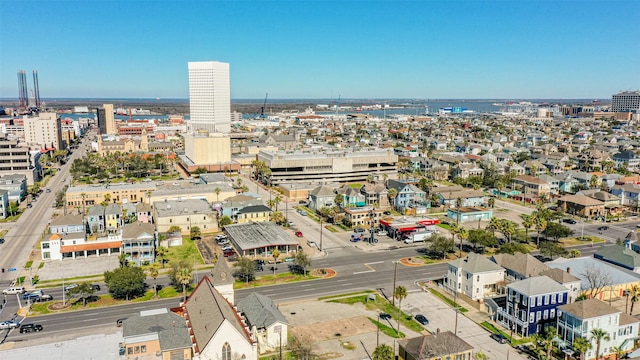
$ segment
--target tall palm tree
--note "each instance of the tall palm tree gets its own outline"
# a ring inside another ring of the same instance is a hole
[[[222,190],[218,187],[217,186],[214,190],[214,194],[215,193],[217,198],[216,199],[217,202],[219,202],[219,195],[221,191]]]
[[[546,229],[547,225],[547,220],[543,217],[541,215],[537,215],[533,217],[534,228],[535,226],[537,234],[536,241],[537,247],[539,247],[539,245],[540,233]]]
[[[158,295],[157,280],[157,279],[159,275],[160,266],[159,264],[154,262],[149,268],[148,271],[149,275],[154,281],[154,297],[158,298],[157,297]]]
[[[278,204],[283,201],[282,197],[279,195],[278,195],[273,198],[275,205],[275,211],[278,211]]]
[[[277,267],[277,260],[280,255],[280,251],[278,249],[274,249],[272,252],[272,256],[274,259],[274,265],[273,269],[274,275]]]
[[[407,297],[408,293],[406,287],[405,287],[401,285],[395,288],[394,293],[394,297],[398,299],[398,310],[397,325],[397,329],[399,335],[399,329],[400,325],[399,325],[401,314],[401,303],[403,299]]]
[[[580,353],[580,359],[585,359],[585,354],[588,350],[592,348],[592,345],[590,341],[589,341],[585,338],[580,337],[576,337],[572,343],[572,347]]]
[[[461,226],[458,232],[458,236],[460,240],[460,252],[459,256],[461,259],[462,255],[463,241],[469,238],[469,232],[466,228],[462,227]]]
[[[457,222],[455,222],[451,224],[450,225],[449,231],[450,231],[452,235],[452,239],[455,244],[455,238],[457,234],[459,234],[461,228]]]
[[[186,301],[186,286],[191,283],[192,277],[192,270],[187,267],[183,267],[178,270],[178,271],[176,275],[176,280],[182,285],[183,295],[183,301]]]
[[[500,229],[500,221],[501,220],[496,217],[492,217],[489,222],[487,226],[486,225],[486,230],[488,230],[492,232],[495,236],[495,231]]]
[[[611,339],[610,338],[607,332],[601,329],[597,328],[592,330],[591,331],[591,341],[595,340],[596,342],[596,360],[600,359],[600,354],[601,344],[602,340],[608,341]]]
[[[550,327],[545,328],[545,335],[546,357],[548,359],[552,359],[551,354],[553,347],[553,341],[557,336],[557,331],[555,327]]]
[[[391,188],[390,190],[389,188],[388,194],[390,202],[393,208],[395,209],[395,199],[398,193],[397,189],[393,188]]]
[[[525,214],[521,214],[520,216],[522,220],[522,225],[525,229],[525,234],[528,238],[528,230],[535,225],[534,224],[533,218],[531,215]]]

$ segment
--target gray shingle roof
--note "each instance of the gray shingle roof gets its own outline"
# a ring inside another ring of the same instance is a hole
[[[136,239],[145,233],[154,236],[155,232],[155,225],[147,223],[137,221],[130,224],[125,225],[123,229],[122,238],[125,239]]]
[[[123,338],[145,335],[157,334],[160,342],[161,350],[165,351],[175,349],[191,348],[192,344],[186,324],[185,319],[178,315],[170,312],[160,313],[155,313],[147,315],[138,315],[132,316],[123,322]]]
[[[536,276],[541,273],[539,272],[550,269],[546,265],[531,255],[529,254],[517,253],[513,255],[509,254],[496,254],[491,257],[492,261],[504,268],[508,269],[525,277]]]
[[[547,276],[553,280],[561,284],[566,284],[570,282],[575,282],[580,281],[580,279],[568,272],[561,269],[556,268],[554,269],[550,269],[540,272],[539,275],[543,276]]]
[[[51,221],[50,225],[54,226],[63,225],[80,225],[84,223],[83,216],[81,215],[75,215],[69,214],[62,216],[53,218]]]
[[[507,287],[527,296],[531,296],[555,293],[564,292],[568,292],[568,289],[550,278],[546,276],[535,276],[537,277],[532,277],[519,281],[511,283]]]
[[[200,352],[205,349],[222,324],[226,321],[242,336],[250,343],[253,343],[249,333],[242,323],[240,318],[232,306],[214,287],[209,277],[205,276],[188,299],[184,305],[196,343],[197,351]]]
[[[212,270],[211,277],[211,282],[218,286],[223,285],[234,284],[234,279],[232,273],[225,259],[223,258],[218,258],[217,262]]]
[[[470,273],[480,273],[496,271],[504,271],[504,269],[500,266],[483,256],[475,253],[469,253],[466,257],[452,261],[449,264],[459,269],[463,269]]]
[[[268,297],[258,293],[252,293],[237,303],[238,310],[243,313],[251,326],[255,326],[258,328],[267,328],[277,322],[286,324],[288,323],[286,319],[282,314],[273,301]]]
[[[584,275],[586,270],[591,269],[605,273],[611,277],[612,285],[631,283],[634,283],[640,280],[640,274],[633,273],[632,271],[621,268],[596,259],[592,257],[583,257],[579,258],[569,259],[560,258],[544,264],[552,268],[559,268],[563,270],[570,268],[570,272],[581,280],[581,289],[590,289],[589,284]]]
[[[597,299],[585,299],[587,300],[578,301],[573,303],[560,306],[559,310],[572,315],[577,318],[584,320],[596,317],[612,314],[621,313],[621,311]]]
[[[640,255],[631,249],[627,249],[622,246],[616,245],[609,246],[601,246],[598,250],[594,255],[594,258],[599,259],[633,270],[636,268],[640,267]]]
[[[187,199],[183,200],[171,200],[154,202],[154,208],[159,218],[176,216],[186,214],[200,214],[204,215],[213,213],[214,211],[210,204],[204,199]]]

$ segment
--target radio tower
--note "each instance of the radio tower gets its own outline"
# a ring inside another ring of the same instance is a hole
[[[39,109],[40,109],[41,103],[39,92],[38,70],[33,70],[34,95],[35,107]]]
[[[19,70],[18,72],[19,94],[19,107],[22,108],[26,108],[28,105],[28,95],[26,78],[26,74],[24,70]]]

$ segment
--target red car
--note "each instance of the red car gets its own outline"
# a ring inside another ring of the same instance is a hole
[[[301,231],[296,231],[295,234],[297,237],[303,237],[303,235]]]
[[[223,256],[226,257],[234,256],[235,255],[235,251],[233,250],[227,250],[223,252]]]

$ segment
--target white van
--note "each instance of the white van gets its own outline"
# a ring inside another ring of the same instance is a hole
[[[22,294],[26,292],[26,291],[24,287],[13,287],[2,290],[4,291],[1,292],[6,295],[18,294]]]

